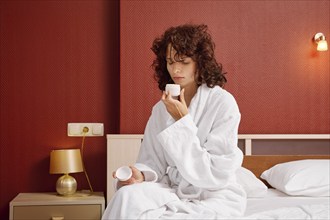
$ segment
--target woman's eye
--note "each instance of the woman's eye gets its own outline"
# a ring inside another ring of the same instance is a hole
[[[167,64],[170,65],[175,64],[173,63],[178,62],[184,64],[188,64],[191,62],[189,60],[185,59],[180,59],[182,60],[175,61],[171,60],[167,60]]]
[[[172,59],[168,58],[166,60],[168,65],[169,64],[170,65],[174,63],[174,61]]]

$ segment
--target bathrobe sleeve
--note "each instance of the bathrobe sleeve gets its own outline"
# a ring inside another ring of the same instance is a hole
[[[158,181],[165,175],[167,167],[167,163],[164,157],[164,153],[156,137],[160,128],[159,129],[159,125],[165,123],[161,121],[165,118],[160,116],[158,110],[156,110],[161,103],[156,104],[148,121],[146,126],[143,139],[135,167],[142,171],[145,177],[145,181]]]
[[[158,134],[157,138],[161,145],[174,162],[179,172],[186,181],[195,186],[206,189],[213,190],[224,188],[228,185],[235,176],[234,174],[237,168],[241,166],[243,156],[241,151],[237,146],[237,136],[240,119],[240,115],[238,107],[234,98],[228,92],[228,95],[221,95],[217,94],[212,97],[211,104],[206,106],[207,112],[202,120],[207,120],[211,125],[208,131],[199,130],[195,124],[190,114],[185,116]],[[208,132],[205,142],[201,143],[197,135],[198,132]]]

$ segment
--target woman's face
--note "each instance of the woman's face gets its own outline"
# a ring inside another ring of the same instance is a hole
[[[197,65],[195,61],[191,58],[186,56],[182,56],[178,57],[177,62],[175,58],[176,52],[176,50],[169,44],[167,47],[166,55],[167,65],[167,69],[171,77],[175,84],[180,84],[181,88],[196,87],[197,85],[195,81],[195,76]]]

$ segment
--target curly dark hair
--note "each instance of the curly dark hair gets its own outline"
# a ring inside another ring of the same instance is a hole
[[[214,51],[215,45],[208,31],[208,26],[203,24],[201,25],[186,24],[175,27],[168,28],[162,36],[155,39],[152,45],[151,50],[155,53],[156,57],[152,64],[155,74],[154,76],[158,83],[159,90],[164,90],[167,83],[174,83],[167,69],[166,52],[168,46],[170,43],[177,53],[174,58],[176,61],[180,61],[180,57],[185,56],[191,57],[197,63],[197,69],[195,79],[198,86],[205,82],[208,87],[212,88],[216,85],[223,87],[227,80],[225,76],[226,73],[222,71],[222,65],[216,61]]]

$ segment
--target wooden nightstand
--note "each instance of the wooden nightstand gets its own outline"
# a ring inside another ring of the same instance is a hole
[[[66,219],[73,220],[100,220],[102,216],[103,212],[105,208],[105,201],[103,193],[95,192],[91,195],[87,195],[82,193],[77,193],[71,197],[67,197],[59,196],[55,193],[21,193],[16,196],[10,203],[10,220],[33,220],[68,220]]]

